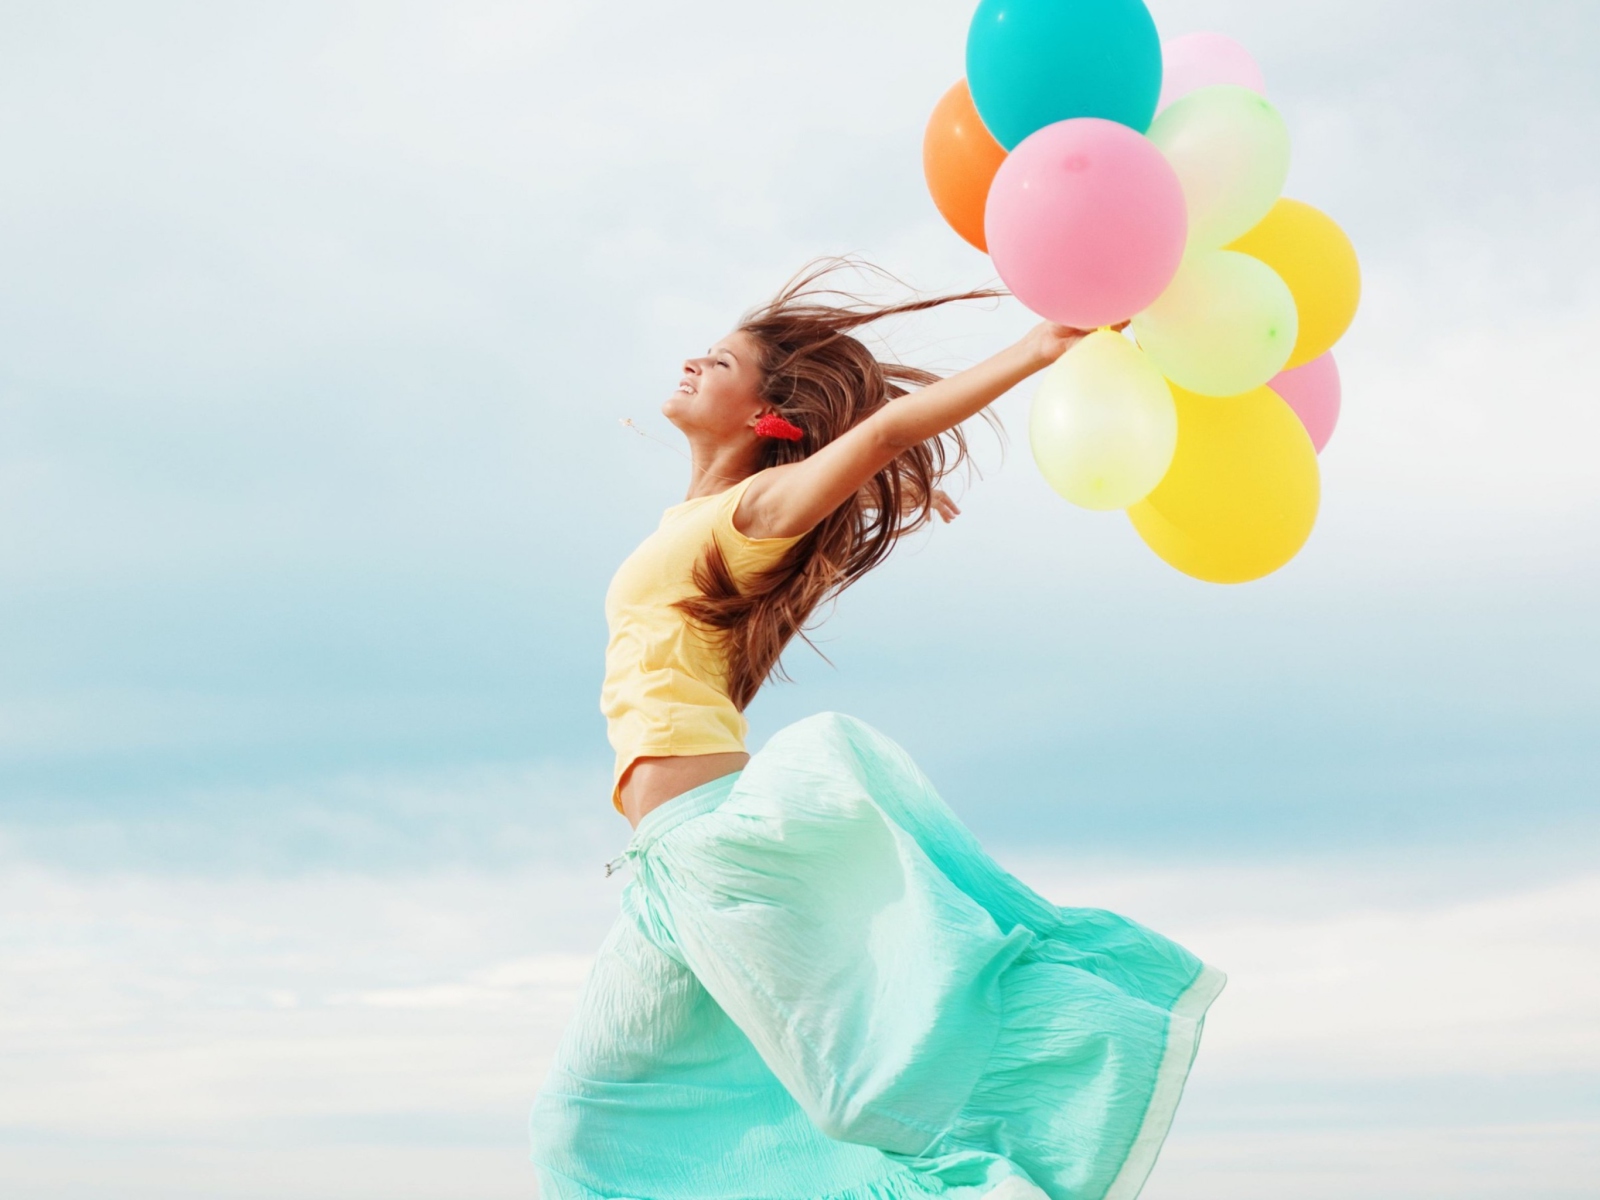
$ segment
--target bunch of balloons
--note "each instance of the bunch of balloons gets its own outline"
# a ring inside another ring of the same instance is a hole
[[[1162,43],[1143,0],[982,0],[972,21],[966,51],[967,76],[942,97],[926,129],[923,165],[936,206],[959,235],[990,255],[1004,284],[1029,308],[1051,321],[1095,331],[1046,372],[1033,402],[1029,435],[1035,459],[1051,486],[1071,502],[1092,509],[1126,509],[1145,544],[1173,567],[1202,580],[1223,583],[1259,579],[1293,559],[1312,531],[1321,494],[1317,456],[1332,434],[1340,403],[1339,375],[1330,350],[1354,320],[1361,274],[1352,244],[1330,217],[1282,194],[1289,167],[1289,136],[1251,56],[1232,39],[1204,32]],[[1131,321],[1132,340],[1108,328]]]

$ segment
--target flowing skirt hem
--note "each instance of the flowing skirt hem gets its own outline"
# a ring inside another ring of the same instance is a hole
[[[1158,1070],[1156,1084],[1140,1128],[1120,1171],[1105,1195],[1104,1200],[1135,1200],[1153,1169],[1166,1139],[1198,1050],[1206,1012],[1226,984],[1226,974],[1208,964],[1173,1006],[1167,1044]]]
[[[936,1196],[944,1200],[1047,1200],[1047,1195],[1019,1175],[1007,1175],[991,1183],[974,1186],[947,1186],[934,1179],[927,1179],[913,1170],[906,1170],[840,1191],[831,1191],[804,1200],[926,1200]],[[541,1195],[568,1200],[653,1200],[653,1198],[625,1193],[597,1191],[553,1170],[543,1163],[536,1168],[541,1184]]]

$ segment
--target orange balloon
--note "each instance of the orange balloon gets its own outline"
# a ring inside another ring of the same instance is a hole
[[[985,207],[990,186],[1006,152],[985,127],[973,104],[965,78],[950,88],[935,107],[925,131],[923,158],[925,176],[935,204],[948,223],[966,242],[987,253],[984,225]]]

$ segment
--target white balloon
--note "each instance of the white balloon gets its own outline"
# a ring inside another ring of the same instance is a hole
[[[1263,262],[1240,252],[1220,250],[1190,254],[1166,292],[1151,307],[1134,317],[1132,327],[1140,346],[1163,375],[1184,390],[1202,395],[1222,397],[1238,395],[1265,384],[1285,368],[1298,338],[1298,314],[1292,293],[1281,277]]]
[[[1202,88],[1175,101],[1156,117],[1147,134],[1171,163],[1181,182],[1189,215],[1188,252],[1221,248],[1252,230],[1271,210],[1281,195],[1288,175],[1291,151],[1287,127],[1274,105],[1254,91],[1233,84]]]

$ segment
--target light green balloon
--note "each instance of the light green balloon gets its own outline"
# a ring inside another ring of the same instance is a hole
[[[1145,498],[1162,480],[1173,458],[1177,440],[1177,411],[1169,385],[1145,355],[1120,334],[1102,330],[1086,337],[1046,371],[1035,394],[1030,415],[1030,442],[1036,463],[1050,486],[1071,503],[1093,510],[1122,509]]]
[[[1256,92],[1241,86],[1220,85],[1200,89],[1183,97],[1162,111],[1148,131],[1148,137],[1162,150],[1180,178],[1189,212],[1189,251],[1220,248],[1249,232],[1266,216],[1281,195],[1290,165],[1290,142],[1286,124],[1272,104]]]
[[[1189,255],[1166,292],[1132,322],[1140,347],[1167,378],[1185,390],[1207,396],[1235,396],[1267,383],[1285,368],[1298,338],[1298,311],[1285,281],[1263,262],[1239,252],[1218,250]]]

